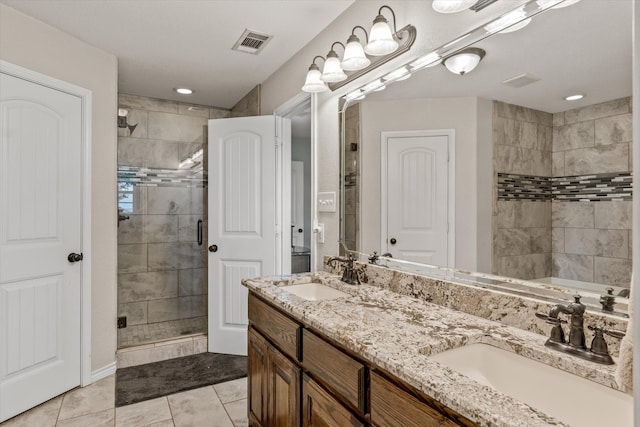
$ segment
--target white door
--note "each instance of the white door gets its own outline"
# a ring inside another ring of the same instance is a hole
[[[80,310],[81,262],[68,262],[68,254],[81,252],[82,111],[80,98],[2,73],[0,77],[0,337],[0,422],[79,385],[81,376],[80,355]]]
[[[292,224],[291,228],[292,238],[291,237],[292,246],[304,247],[304,202],[305,198],[304,189],[304,162],[300,161],[291,161],[291,220]]]
[[[449,135],[413,132],[405,134],[384,134],[382,143],[383,149],[382,158],[386,160],[386,186],[383,190],[383,208],[386,213],[386,229],[382,230],[382,251],[391,253],[393,257],[433,265],[448,266],[448,151]]]
[[[209,120],[209,169],[208,178],[209,196],[208,205],[210,222],[209,229],[208,287],[209,297],[209,352],[247,355],[248,293],[240,279],[274,275],[276,271],[276,159],[275,117],[271,116],[260,116],[213,120]]]

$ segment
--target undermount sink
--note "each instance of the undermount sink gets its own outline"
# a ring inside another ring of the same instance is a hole
[[[476,381],[538,409],[570,425],[599,427],[606,426],[633,426],[633,397],[629,395],[553,367],[487,344],[477,343],[435,354],[430,358]]]
[[[319,300],[329,300],[344,297],[349,297],[350,295],[346,293],[322,284],[314,283],[306,283],[304,284],[294,285],[283,287],[284,290],[301,298],[314,301]]]

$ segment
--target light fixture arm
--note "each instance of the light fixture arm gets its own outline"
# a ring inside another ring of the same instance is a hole
[[[345,46],[342,42],[338,41],[334,42],[331,46],[331,49],[329,50],[334,51],[334,46],[337,44],[341,45],[343,49],[344,50],[345,50]]]
[[[355,30],[359,28],[363,31],[365,35],[365,40],[367,44],[369,41],[369,36],[367,30],[363,27],[359,25],[355,25],[357,26],[353,27],[351,35],[354,36],[355,36]]]
[[[387,5],[382,5],[384,6],[381,6],[378,12],[378,15],[382,15],[382,11],[385,7],[387,9],[391,12],[393,19],[393,28],[394,34],[398,35],[397,34],[396,17],[394,12],[392,8]]]
[[[316,64],[315,63],[316,59],[320,58],[324,61],[326,62],[326,60],[323,56],[319,55],[315,56],[312,62],[312,65],[318,65]]]

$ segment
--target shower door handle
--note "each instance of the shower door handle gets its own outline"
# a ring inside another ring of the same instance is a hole
[[[197,223],[197,239],[198,245],[202,245],[203,243],[203,220],[201,219],[199,219]]]

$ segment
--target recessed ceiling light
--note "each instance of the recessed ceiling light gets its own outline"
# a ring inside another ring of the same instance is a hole
[[[175,91],[180,94],[187,95],[188,95],[193,93],[193,90],[186,88],[176,88]]]
[[[566,96],[564,99],[568,101],[573,101],[582,99],[586,95],[582,94],[576,94],[574,95]]]

